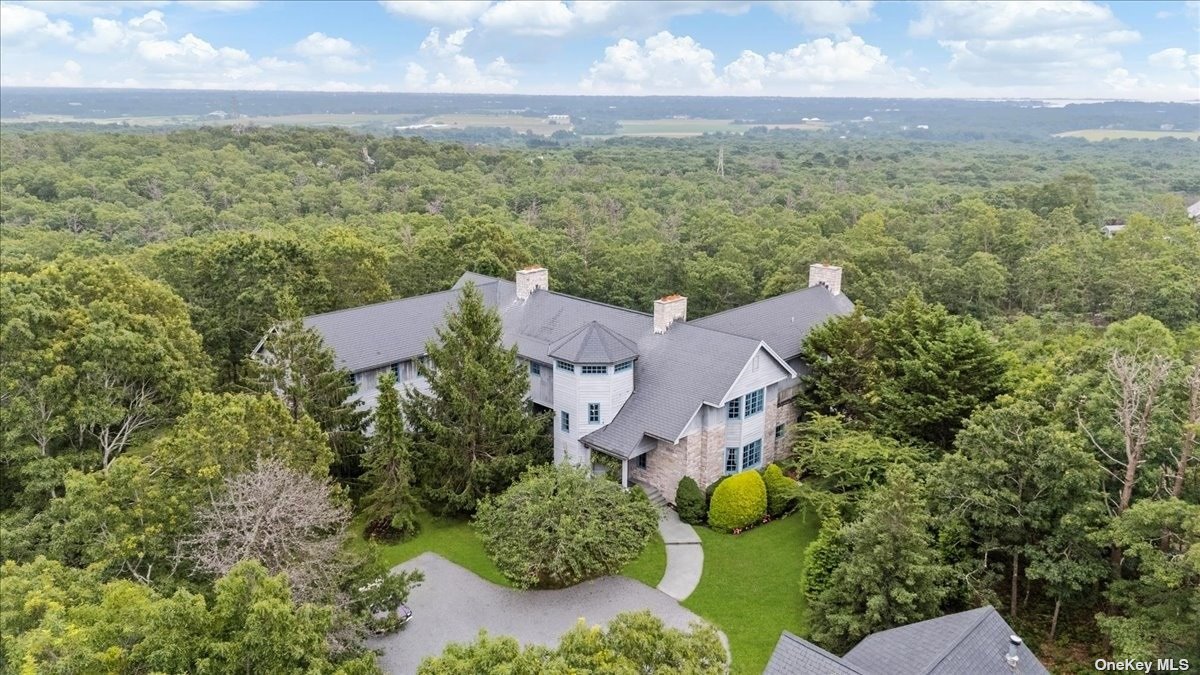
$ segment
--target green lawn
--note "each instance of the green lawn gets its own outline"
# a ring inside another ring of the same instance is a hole
[[[423,512],[418,517],[421,527],[420,535],[410,540],[395,544],[368,544],[375,547],[381,561],[389,568],[413,558],[425,552],[433,552],[457,564],[494,583],[508,587],[513,586],[500,572],[487,555],[480,540],[467,520],[437,517]],[[665,545],[660,535],[656,531],[653,538],[640,557],[624,569],[622,574],[653,587],[660,582],[666,567]],[[361,532],[361,525],[355,529]]]
[[[800,512],[737,536],[719,533],[704,527],[697,527],[704,549],[704,571],[699,586],[683,605],[717,625],[728,636],[733,657],[733,673],[761,673],[783,629],[802,635],[806,629],[806,604],[800,589],[804,550],[816,537],[818,523],[815,517]]]

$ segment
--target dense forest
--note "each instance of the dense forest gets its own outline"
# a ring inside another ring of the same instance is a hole
[[[616,139],[588,146],[509,149],[306,129],[199,129],[162,134],[4,133],[0,140],[3,453],[4,665],[57,663],[57,669],[170,670],[202,658],[209,668],[370,672],[375,663],[360,643],[378,609],[401,602],[416,577],[381,578],[378,563],[346,543],[354,515],[381,498],[410,505],[428,479],[383,460],[423,451],[395,419],[369,439],[327,351],[286,330],[279,335],[311,376],[296,396],[273,397],[296,379],[247,358],[269,329],[298,316],[447,288],[465,269],[507,278],[531,262],[550,268],[553,290],[644,311],[666,292],[685,294],[694,318],[805,286],[809,264],[826,260],[845,267],[843,288],[860,311],[816,330],[805,345],[810,372],[788,472],[800,479],[802,501],[823,519],[805,582],[813,640],[837,652],[876,630],[992,601],[1056,671],[1088,670],[1096,656],[1200,658],[1200,474],[1195,446],[1200,423],[1200,229],[1185,209],[1200,193],[1195,141],[1053,142],[850,140],[782,132],[680,140]],[[280,493],[297,500],[307,521],[280,525],[286,562],[230,559],[219,527],[235,504]],[[437,415],[433,401],[403,401],[409,420]],[[530,439],[540,419],[506,420]],[[290,636],[290,648],[276,652],[272,636]],[[488,330],[488,316],[462,319]]]

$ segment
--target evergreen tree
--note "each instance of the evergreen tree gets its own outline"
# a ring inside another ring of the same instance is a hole
[[[359,475],[360,456],[366,443],[365,428],[367,413],[361,409],[361,402],[351,398],[356,391],[348,371],[336,367],[334,353],[315,330],[305,327],[300,319],[292,318],[281,323],[271,332],[249,369],[258,390],[279,395],[295,422],[303,416],[311,417],[326,435],[336,458],[333,474],[348,483]]]
[[[844,651],[871,633],[939,616],[941,600],[947,594],[944,585],[947,569],[939,559],[928,531],[929,521],[926,504],[914,472],[909,467],[899,466],[889,472],[887,483],[864,499],[862,518],[843,529],[841,538],[845,545],[842,560],[833,571],[820,595],[811,604],[812,639],[834,652]]]
[[[379,379],[379,394],[374,415],[374,427],[363,462],[365,472],[363,478],[368,490],[361,502],[362,511],[367,521],[367,532],[372,536],[387,538],[406,538],[415,534],[419,528],[416,518],[417,505],[413,485],[413,473],[411,457],[411,438],[404,426],[400,410],[395,376],[389,372]]]
[[[529,385],[527,369],[517,361],[517,347],[503,348],[500,315],[485,306],[481,293],[470,283],[462,289],[458,308],[447,315],[445,326],[437,330],[437,339],[427,344],[428,359],[418,363],[418,373],[427,380],[431,396],[409,388],[402,405],[405,418],[414,430],[414,453],[421,471],[419,478],[424,495],[437,511],[447,513],[473,513],[479,498],[505,490],[531,464],[550,460],[546,433],[547,419],[530,413],[525,400]]]

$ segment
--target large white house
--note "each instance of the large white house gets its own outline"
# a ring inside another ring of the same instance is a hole
[[[678,481],[687,474],[704,487],[726,474],[757,468],[783,454],[781,440],[795,417],[791,405],[803,367],[798,355],[805,334],[829,318],[850,313],[854,306],[841,292],[841,267],[812,264],[808,288],[687,322],[687,299],[674,294],[655,301],[651,312],[639,312],[552,292],[548,270],[536,266],[519,271],[512,282],[467,272],[450,290],[306,317],[305,325],[317,330],[336,354],[338,365],[352,372],[360,397],[373,407],[379,375],[390,370],[397,375],[400,387],[426,387],[415,366],[467,282],[473,283],[502,320],[505,343],[514,345],[530,372],[530,401],[554,413],[554,459],[587,466],[594,462],[593,453],[603,453],[620,461],[622,484],[639,483],[673,503]]]

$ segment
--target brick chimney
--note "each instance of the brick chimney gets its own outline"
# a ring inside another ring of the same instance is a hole
[[[671,324],[677,321],[686,321],[687,305],[687,298],[677,294],[673,294],[654,301],[654,324],[653,329],[655,334],[661,334],[666,332]]]
[[[810,265],[808,286],[824,285],[833,295],[838,295],[841,293],[842,271],[842,267],[827,264],[817,263]]]
[[[517,271],[515,279],[516,289],[516,296],[519,301],[524,301],[528,299],[536,289],[548,290],[548,283],[549,277],[548,270],[539,266],[533,266]]]

